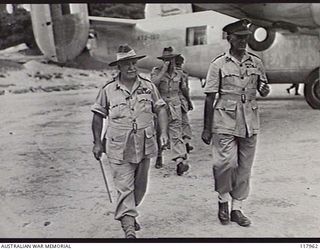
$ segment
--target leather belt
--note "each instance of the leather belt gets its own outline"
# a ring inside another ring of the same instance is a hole
[[[249,102],[253,100],[256,100],[256,96],[255,96],[248,94],[241,93],[237,94],[233,94],[227,93],[226,94],[222,94],[220,95],[220,99],[227,100],[241,101],[243,103]]]

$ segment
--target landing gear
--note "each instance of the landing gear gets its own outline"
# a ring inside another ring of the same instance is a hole
[[[201,78],[200,79],[201,87],[204,88],[206,84],[206,80]]]
[[[304,91],[304,95],[307,102],[313,109],[320,109],[320,85],[319,72],[319,68],[316,69],[310,73],[305,82]]]

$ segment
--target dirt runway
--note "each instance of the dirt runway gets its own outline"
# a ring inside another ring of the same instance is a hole
[[[233,223],[222,227],[217,218],[217,197],[213,187],[210,146],[205,145],[200,138],[202,127],[203,99],[194,100],[195,110],[189,114],[194,134],[193,144],[195,148],[190,158],[192,168],[187,175],[180,177],[176,175],[173,163],[166,157],[165,168],[159,170],[154,168],[150,169],[149,190],[141,207],[139,220],[143,229],[138,233],[138,237],[150,238],[187,237],[215,237],[319,237],[320,231],[320,114],[318,110],[311,110],[302,97],[288,98],[283,86],[273,86],[272,96],[264,100],[260,99],[261,127],[253,170],[251,194],[244,207],[244,212],[254,221],[250,228],[242,228]],[[59,92],[15,94],[0,96],[0,160],[0,196],[1,200],[0,237],[22,238],[123,238],[123,233],[118,222],[113,219],[114,204],[109,203],[98,162],[92,156],[91,114],[90,107],[97,93],[97,89],[82,89]]]

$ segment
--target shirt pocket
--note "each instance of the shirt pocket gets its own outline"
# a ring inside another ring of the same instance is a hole
[[[239,77],[240,75],[239,70],[235,68],[222,68],[221,70],[221,74],[222,78],[231,77]]]
[[[128,137],[126,132],[120,130],[110,129],[107,131],[107,135],[106,152],[108,157],[113,159],[122,160],[123,160],[124,156],[124,150],[126,146],[127,140]]]
[[[151,94],[137,94],[137,100],[139,107],[139,111],[148,112],[146,113],[151,113],[152,111],[152,99]]]
[[[156,154],[158,150],[157,143],[157,137],[156,131],[154,127],[155,126],[152,126],[148,127],[144,130],[145,134],[145,155]]]
[[[260,70],[257,68],[247,68],[246,71],[246,75],[251,78],[251,82],[253,83],[257,83],[259,78],[261,74]]]
[[[231,101],[219,100],[215,108],[213,120],[214,124],[214,128],[218,128],[230,130],[234,130],[236,125],[236,115],[237,105],[236,101]]]
[[[229,88],[234,86],[235,85],[239,85],[240,73],[238,69],[234,68],[222,68],[221,71],[221,78],[222,85],[224,89],[229,89]]]
[[[251,102],[252,116],[252,126],[253,130],[259,130],[260,125],[259,110],[258,105],[256,100],[252,100]]]
[[[180,84],[182,80],[182,77],[179,75],[178,75],[174,77],[170,83],[170,88],[171,86],[172,91],[178,91],[180,88]]]
[[[127,111],[128,110],[127,103],[124,101],[119,101],[115,103],[114,102],[111,106],[110,104],[109,115],[111,119],[116,119],[123,118],[128,116]]]

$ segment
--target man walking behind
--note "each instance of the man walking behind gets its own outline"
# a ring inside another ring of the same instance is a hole
[[[188,74],[187,72],[183,70],[184,58],[181,54],[176,57],[176,69],[181,72],[181,73],[183,77],[183,81],[180,86],[180,91],[179,93],[181,102],[182,114],[182,137],[185,143],[187,153],[189,154],[193,149],[193,147],[191,144],[192,134],[192,130],[189,119],[188,114],[189,111],[193,110],[193,105],[190,96],[190,91],[189,87]]]
[[[159,91],[161,96],[167,105],[168,121],[168,130],[170,141],[170,147],[172,151],[173,155],[172,160],[176,162],[176,171],[177,175],[181,176],[184,172],[188,171],[189,167],[187,160],[187,153],[185,145],[182,136],[183,136],[182,123],[182,111],[181,102],[179,94],[181,85],[183,81],[183,76],[181,72],[176,69],[175,64],[175,58],[180,54],[175,54],[172,47],[167,47],[163,49],[163,54],[157,58],[163,61],[162,66],[153,68],[151,75],[151,80],[157,87]],[[160,152],[159,153],[157,161],[157,165],[162,164],[162,158]]]

